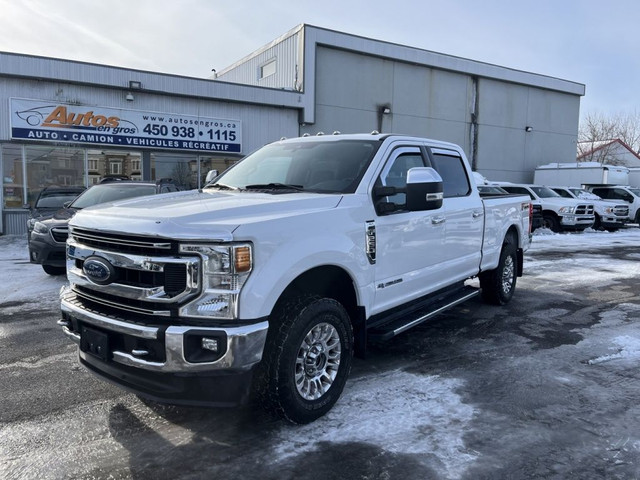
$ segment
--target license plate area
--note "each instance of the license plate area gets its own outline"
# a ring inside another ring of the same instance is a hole
[[[107,361],[109,349],[108,334],[83,326],[81,328],[81,336],[80,347],[81,351],[85,352],[97,357],[103,361]]]

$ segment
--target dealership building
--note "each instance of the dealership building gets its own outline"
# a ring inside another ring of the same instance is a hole
[[[55,185],[92,185],[109,175],[122,175],[135,179],[154,180],[169,177],[187,189],[201,187],[207,172],[213,169],[223,170],[251,151],[280,138],[319,133],[394,132],[451,141],[462,146],[473,168],[493,180],[532,181],[534,168],[540,164],[575,161],[580,99],[586,91],[583,84],[301,24],[262,48],[206,79],[156,73],[66,60],[0,52],[0,235],[25,233],[28,208],[43,188]]]

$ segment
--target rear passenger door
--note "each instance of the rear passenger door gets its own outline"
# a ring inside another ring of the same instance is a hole
[[[484,206],[479,195],[471,186],[464,160],[457,151],[439,148],[431,148],[431,160],[433,168],[439,173],[443,180],[445,242],[446,246],[443,250],[443,259],[446,263],[447,277],[454,281],[464,279],[477,274],[481,260],[481,254],[484,226]]]

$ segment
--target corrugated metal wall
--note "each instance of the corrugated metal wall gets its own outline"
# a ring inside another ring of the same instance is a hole
[[[3,216],[4,232],[0,232],[8,235],[12,235],[25,234],[26,236],[27,231],[27,227],[26,223],[28,218],[28,211],[9,210],[2,213]]]
[[[220,72],[217,78],[224,81],[256,86],[292,90],[302,90],[302,64],[301,60],[303,33],[303,29],[298,32],[279,40],[260,50],[255,54],[242,60]],[[260,76],[261,67],[274,59],[276,63],[276,70],[274,74],[264,78]]]

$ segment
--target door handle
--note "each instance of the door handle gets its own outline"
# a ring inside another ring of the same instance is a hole
[[[481,211],[473,211],[472,216],[474,219],[477,218],[481,217],[483,214],[483,212]]]
[[[444,223],[446,219],[444,216],[440,216],[436,217],[432,217],[431,222],[432,224],[436,225]]]

